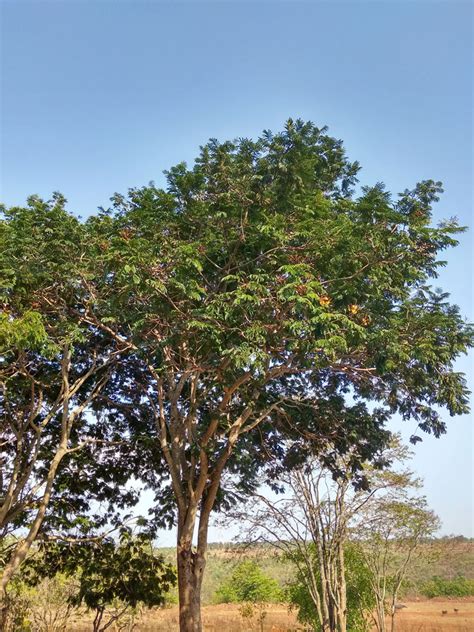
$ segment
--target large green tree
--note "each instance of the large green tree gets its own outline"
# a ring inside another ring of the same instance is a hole
[[[348,161],[341,143],[310,123],[289,120],[281,134],[266,132],[257,141],[209,142],[201,151],[192,169],[181,163],[169,171],[167,191],[150,185],[113,198],[113,206],[87,222],[89,256],[94,265],[83,282],[91,299],[81,314],[82,321],[130,351],[96,404],[115,423],[128,423],[127,435],[135,444],[133,469],[156,493],[156,524],[177,523],[177,556],[181,632],[201,631],[200,598],[211,512],[232,501],[232,493],[252,490],[258,468],[275,454],[289,467],[299,462],[308,450],[322,455],[328,464],[337,464],[336,454],[350,451],[353,467],[372,457],[387,437],[384,425],[389,416],[396,413],[438,437],[446,428],[440,412],[444,407],[452,416],[468,411],[465,380],[453,367],[454,360],[472,344],[472,330],[443,294],[429,286],[441,265],[439,253],[456,243],[455,234],[462,230],[453,219],[433,227],[430,212],[441,191],[440,182],[424,181],[394,198],[381,184],[355,191],[358,164]],[[292,437],[292,450],[285,455],[287,437]]]

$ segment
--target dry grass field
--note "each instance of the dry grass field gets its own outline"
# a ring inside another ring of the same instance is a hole
[[[442,600],[434,599],[423,601],[405,601],[407,607],[397,614],[397,632],[472,632],[474,628],[474,600]],[[207,605],[203,609],[203,620],[205,632],[258,632],[260,628],[256,621],[252,622],[244,621],[239,612],[239,606],[234,604]],[[178,616],[177,607],[147,613],[137,627],[135,632],[178,632]],[[264,632],[303,632],[303,627],[297,623],[295,614],[288,612],[286,605],[270,605],[264,624]],[[83,624],[74,628],[74,632],[89,632],[91,627]]]
[[[471,632],[474,630],[474,600],[442,600],[435,599],[427,601],[405,602],[408,607],[397,614],[397,628],[398,632]]]

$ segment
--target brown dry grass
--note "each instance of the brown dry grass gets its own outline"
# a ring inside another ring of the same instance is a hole
[[[398,632],[470,632],[474,629],[474,600],[459,600],[430,600],[428,601],[406,602],[407,608],[400,611],[397,615],[397,628]]]
[[[253,625],[243,620],[239,612],[239,606],[235,604],[218,604],[220,605],[204,606],[203,611],[203,625],[205,632],[248,632],[259,629],[255,621]],[[296,616],[288,613],[288,609],[286,605],[269,604],[264,624],[264,632],[287,632],[287,630],[294,630],[299,627],[296,621]],[[178,610],[174,608],[160,612],[159,619],[154,617],[145,619],[137,632],[176,632],[178,628]]]
[[[405,601],[407,607],[397,614],[396,632],[471,632],[474,628],[474,600],[437,600],[424,601]],[[203,622],[205,632],[256,632],[260,629],[256,622],[250,623],[244,621],[239,612],[239,606],[235,604],[222,604],[203,607]],[[146,614],[137,628],[137,632],[178,632],[178,614],[177,607],[167,609],[150,611]],[[304,629],[297,621],[294,613],[289,613],[286,605],[270,605],[264,624],[264,632],[293,632]],[[91,626],[84,622],[74,627],[74,632],[90,632]]]
[[[205,632],[251,632],[260,630],[255,621],[250,623],[242,618],[237,604],[221,604],[203,607],[202,613],[203,619],[203,625]],[[178,611],[177,607],[149,611],[144,615],[136,629],[136,632],[177,632],[179,628],[178,623]],[[303,629],[297,623],[295,614],[289,613],[286,605],[269,604],[263,628],[265,632],[285,632]],[[83,620],[73,627],[74,632],[90,632],[92,626]]]

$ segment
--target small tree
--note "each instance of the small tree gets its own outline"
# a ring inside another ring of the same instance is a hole
[[[356,532],[361,541],[365,561],[371,572],[372,586],[376,602],[374,622],[379,632],[386,632],[386,615],[389,614],[391,632],[395,632],[397,601],[401,587],[417,549],[422,542],[430,537],[439,529],[440,523],[438,517],[428,508],[425,497],[406,497],[400,492],[398,496],[394,496],[377,499],[364,508]],[[416,486],[416,481],[412,481],[412,486]]]
[[[216,594],[216,599],[220,602],[228,603],[233,602],[273,602],[278,601],[281,597],[281,590],[277,582],[264,573],[260,567],[255,561],[247,560],[238,565],[234,570],[231,576],[218,590]]]
[[[140,604],[150,607],[164,604],[166,594],[176,581],[175,571],[169,564],[165,564],[162,557],[154,553],[149,542],[140,538],[133,538],[125,532],[117,546],[111,542],[103,543],[99,546],[86,549],[86,556],[81,561],[78,596],[73,601],[78,605],[82,603],[95,612],[93,627],[94,632],[102,632],[125,615],[131,608],[135,608]],[[108,607],[113,605],[115,610],[104,623],[104,616]]]
[[[353,632],[367,632],[370,628],[370,613],[375,605],[370,574],[370,570],[366,564],[359,546],[355,543],[345,542],[344,550],[346,594],[347,612],[347,629]],[[314,598],[308,582],[307,574],[301,571],[301,567],[297,571],[295,580],[288,587],[286,593],[291,605],[298,609],[298,620],[302,623],[310,625],[313,630],[319,632],[322,628],[314,602]],[[317,553],[314,549],[314,568],[318,569]],[[292,556],[293,562],[298,554],[295,552]]]
[[[245,524],[245,532],[252,538],[262,540],[283,551],[295,564],[300,582],[304,585],[301,597],[304,608],[303,619],[312,620],[315,629],[330,632],[346,632],[349,620],[353,628],[356,620],[361,628],[373,602],[358,597],[349,604],[348,600],[360,578],[356,577],[349,563],[351,585],[348,584],[348,569],[346,553],[361,560],[362,549],[348,541],[361,514],[366,514],[384,503],[399,502],[406,497],[408,489],[419,485],[408,470],[399,467],[410,455],[410,451],[402,445],[398,436],[392,436],[373,463],[364,463],[361,471],[354,471],[351,453],[333,456],[327,466],[311,458],[302,467],[285,472],[276,466],[283,494],[277,499],[270,499],[263,495],[254,494],[253,500],[229,513],[225,521],[240,520]],[[372,567],[366,562],[361,562],[361,571],[366,581],[372,573]],[[332,454],[328,446],[327,454]]]
[[[88,609],[94,611],[93,632],[102,632],[114,624],[116,625],[140,605],[148,607],[163,605],[169,590],[176,582],[176,573],[172,566],[164,561],[163,557],[154,552],[149,538],[145,534],[132,535],[129,530],[123,529],[118,544],[111,539],[69,545],[58,543],[48,544],[43,555],[36,560],[31,560],[32,581],[41,573],[54,577],[59,572],[75,577],[78,583],[77,592],[70,596],[69,602],[75,606],[85,605]]]
[[[298,584],[305,585],[301,594],[297,586],[293,593],[295,602],[300,601],[304,610],[303,619],[313,624],[317,630],[336,632],[346,632],[347,622],[347,590],[345,553],[350,519],[361,501],[350,498],[351,478],[350,456],[346,459],[339,457],[337,463],[340,474],[334,481],[331,470],[312,460],[302,467],[280,475],[279,481],[285,493],[278,500],[270,499],[263,495],[257,495],[240,510],[234,510],[225,520],[241,520],[245,526],[245,532],[249,537],[263,541],[281,550],[294,564],[297,570]]]

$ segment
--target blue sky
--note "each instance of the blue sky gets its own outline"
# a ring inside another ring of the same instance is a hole
[[[436,219],[456,215],[463,224],[472,224],[472,3],[454,1],[288,2],[205,2],[39,1],[1,1],[2,20],[1,151],[0,198],[6,205],[21,204],[31,192],[47,197],[56,189],[67,195],[70,210],[86,217],[107,202],[112,193],[152,181],[163,183],[162,171],[182,159],[192,161],[199,145],[211,137],[257,136],[264,128],[279,130],[288,116],[313,120],[344,140],[350,157],[362,162],[361,182],[367,184],[383,181],[394,194],[424,178],[441,179],[446,191],[436,210]],[[439,441],[429,437],[416,448],[415,469],[424,477],[429,502],[442,518],[445,532],[473,534],[473,433],[469,418],[449,420],[449,434]],[[462,236],[461,246],[450,253],[439,283],[472,321],[472,232]],[[468,372],[473,364],[462,358],[459,369]],[[404,426],[407,437],[414,428]]]

